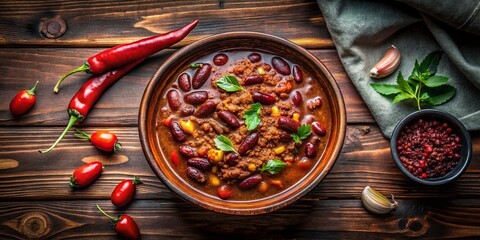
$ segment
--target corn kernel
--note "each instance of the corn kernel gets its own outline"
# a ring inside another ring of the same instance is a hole
[[[273,106],[271,111],[272,111],[271,115],[274,117],[276,117],[280,116],[278,107],[274,106]]]
[[[257,71],[259,75],[264,75],[265,73],[265,69],[263,67],[259,67],[258,66]]]
[[[223,151],[219,150],[212,149],[210,150],[209,150],[207,154],[207,158],[211,161],[216,162],[220,162],[222,159],[224,154]]]
[[[277,147],[274,151],[276,155],[280,155],[281,154],[286,150],[285,146],[281,146]]]
[[[293,120],[297,122],[299,122],[300,116],[300,114],[295,112],[292,117]]]
[[[269,186],[269,184],[264,181],[261,181],[258,186],[258,190],[263,193],[264,193],[268,190]]]
[[[213,186],[219,186],[220,184],[220,179],[216,176],[212,174],[209,174],[209,183]]]
[[[256,171],[257,170],[257,166],[254,164],[249,164],[248,166],[248,170],[252,172]]]
[[[195,130],[195,126],[193,122],[194,121],[188,120],[180,120],[179,122],[181,127],[185,133],[192,134],[193,134],[194,130]]]
[[[211,172],[215,174],[218,170],[218,167],[216,166],[212,166],[211,171]]]

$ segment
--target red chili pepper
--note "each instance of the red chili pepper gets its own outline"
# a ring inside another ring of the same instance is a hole
[[[197,25],[198,20],[196,20],[191,23],[183,27],[176,30],[142,39],[131,43],[123,44],[114,47],[103,51],[89,58],[85,64],[78,68],[62,76],[55,86],[54,91],[56,93],[58,92],[58,88],[63,80],[70,75],[79,72],[88,72],[94,74],[101,74],[112,70],[136,60],[145,58],[153,54],[178,42],[187,36],[192,29]]]
[[[133,198],[135,194],[136,185],[140,184],[142,183],[138,177],[136,176],[135,175],[133,180],[124,180],[118,184],[112,192],[111,196],[111,200],[114,205],[118,207],[122,207],[130,203]]]
[[[96,205],[100,212],[109,218],[115,225],[115,229],[116,231],[122,238],[135,240],[140,239],[140,231],[134,219],[127,215],[121,215],[117,218],[114,218],[102,210],[98,204]]]
[[[32,88],[28,90],[22,90],[11,100],[10,105],[10,112],[14,115],[21,115],[25,113],[32,108],[35,103],[36,100],[35,91],[39,81],[37,81],[33,87],[34,88]]]
[[[85,139],[89,139],[93,144],[97,148],[106,152],[114,152],[114,154],[118,154],[117,153],[122,146],[118,141],[118,139],[116,135],[112,133],[111,133],[107,130],[100,130],[95,132],[91,135],[87,134],[87,133],[75,128],[74,128],[78,133],[79,134],[74,134],[75,137]]]
[[[135,61],[116,70],[97,76],[93,76],[82,85],[82,86],[71,100],[67,111],[70,117],[69,121],[67,126],[63,132],[56,141],[49,149],[45,150],[38,150],[42,153],[47,153],[51,151],[61,140],[75,123],[80,120],[81,121],[86,117],[89,111],[96,101],[98,100],[105,90],[113,84],[124,75],[141,62],[144,60],[142,59]]]
[[[79,188],[83,188],[88,186],[92,183],[100,176],[103,169],[103,167],[102,163],[98,162],[90,162],[79,167],[75,170],[74,171],[70,179],[70,183],[69,185],[72,189]]]
[[[172,163],[176,166],[180,163],[179,158],[178,152],[174,151],[172,152],[171,153],[171,159]]]

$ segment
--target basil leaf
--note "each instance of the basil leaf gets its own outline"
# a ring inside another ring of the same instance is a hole
[[[448,80],[448,77],[444,76],[431,76],[425,81],[425,85],[428,87],[436,87],[441,86],[447,84]]]
[[[232,143],[229,139],[229,138],[223,135],[218,135],[214,140],[215,146],[220,150],[227,152],[234,152],[238,154],[236,150],[234,148]]]
[[[440,51],[434,51],[426,56],[424,60],[420,63],[419,69],[418,69],[420,73],[424,73],[428,71],[430,74],[430,76],[435,75],[437,70],[437,66],[439,65],[439,61],[441,60],[442,52]]]
[[[443,104],[444,103],[448,101],[452,98],[453,98],[456,93],[456,89],[453,86],[449,85],[445,85],[432,89],[427,89],[425,93],[423,94],[422,95],[422,100],[427,103],[434,106]]]
[[[236,77],[234,76],[224,76],[222,77],[216,81],[217,86],[226,91],[227,92],[235,92],[240,90],[244,90],[244,88],[240,86],[240,85]]]
[[[274,160],[268,160],[267,163],[263,164],[260,169],[261,172],[266,171],[270,173],[271,174],[276,174],[280,172],[286,165],[286,163],[282,162],[283,161],[276,159],[272,159]]]
[[[398,87],[398,85],[392,84],[385,84],[373,83],[371,84],[370,84],[375,91],[383,95],[390,95],[400,93],[401,91]]]
[[[294,133],[292,133],[291,136],[294,142],[297,143],[301,141],[300,137],[296,134]]]
[[[404,79],[400,71],[397,76],[397,83],[399,88],[402,92],[411,93],[409,94],[414,94],[414,92],[409,83]]]
[[[393,100],[393,103],[397,103],[404,100],[408,99],[412,99],[416,97],[415,96],[407,93],[402,92],[402,93],[397,94]]]
[[[260,116],[261,108],[261,104],[259,103],[255,103],[250,106],[250,109],[244,112],[244,116],[245,122],[247,129],[248,130],[250,131],[254,129],[260,124],[261,120]]]

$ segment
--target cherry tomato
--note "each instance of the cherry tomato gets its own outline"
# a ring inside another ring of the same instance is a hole
[[[140,239],[140,231],[138,226],[134,220],[134,219],[127,215],[121,215],[117,218],[114,218],[109,215],[101,209],[99,205],[97,203],[97,208],[114,223],[115,223],[115,229],[116,231],[122,238],[135,240]]]
[[[79,133],[74,135],[78,138],[89,139],[95,147],[103,151],[108,152],[114,152],[116,155],[118,151],[122,146],[118,141],[118,139],[116,135],[112,133],[111,133],[107,130],[100,130],[95,132],[91,135],[88,134],[78,129],[74,129]]]
[[[102,163],[98,162],[91,162],[81,166],[74,171],[71,177],[69,186],[74,189],[77,188],[82,188],[86,187],[92,183],[100,176],[103,169],[103,167]]]
[[[138,177],[136,176],[135,175],[133,180],[124,180],[118,184],[112,192],[111,196],[111,200],[114,205],[118,207],[122,207],[128,204],[133,198],[135,194],[136,185],[142,183]]]
[[[231,197],[234,193],[233,189],[230,186],[226,185],[222,185],[217,189],[217,193],[219,197],[223,199],[227,199]]]
[[[10,105],[10,112],[14,115],[20,115],[24,114],[34,106],[36,100],[35,91],[39,81],[37,81],[34,86],[34,87],[29,90],[22,90],[11,100]]]

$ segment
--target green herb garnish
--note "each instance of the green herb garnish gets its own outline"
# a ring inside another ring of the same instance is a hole
[[[203,66],[203,63],[191,63],[189,67],[194,70],[195,70]]]
[[[295,143],[299,143],[300,141],[305,139],[309,137],[312,133],[311,128],[311,126],[307,124],[303,124],[297,129],[297,133],[292,133],[291,136]]]
[[[424,60],[419,64],[416,59],[413,70],[407,81],[404,79],[400,71],[397,77],[397,84],[384,84],[374,83],[370,84],[376,92],[386,96],[394,95],[393,102],[394,103],[409,99],[415,99],[418,109],[421,109],[421,102],[434,106],[442,104],[450,100],[455,95],[456,91],[455,87],[447,84],[449,78],[445,76],[436,76],[437,68],[441,58],[442,52],[438,51],[434,51],[426,56]]]
[[[267,163],[263,164],[260,169],[261,172],[266,171],[270,173],[271,174],[276,174],[280,172],[286,165],[286,163],[282,162],[283,161],[276,159],[272,159],[274,160],[268,160]]]
[[[226,91],[227,92],[235,92],[241,90],[246,90],[242,87],[241,87],[236,77],[234,76],[224,76],[222,77],[216,81],[217,86]]]
[[[245,122],[247,129],[248,130],[250,131],[254,129],[260,124],[261,120],[260,116],[261,108],[261,104],[259,103],[255,103],[250,106],[250,109],[244,112],[244,116]]]
[[[238,154],[238,153],[234,148],[232,143],[229,138],[223,135],[218,135],[214,140],[215,145],[218,149],[223,151],[226,152],[234,152]]]

